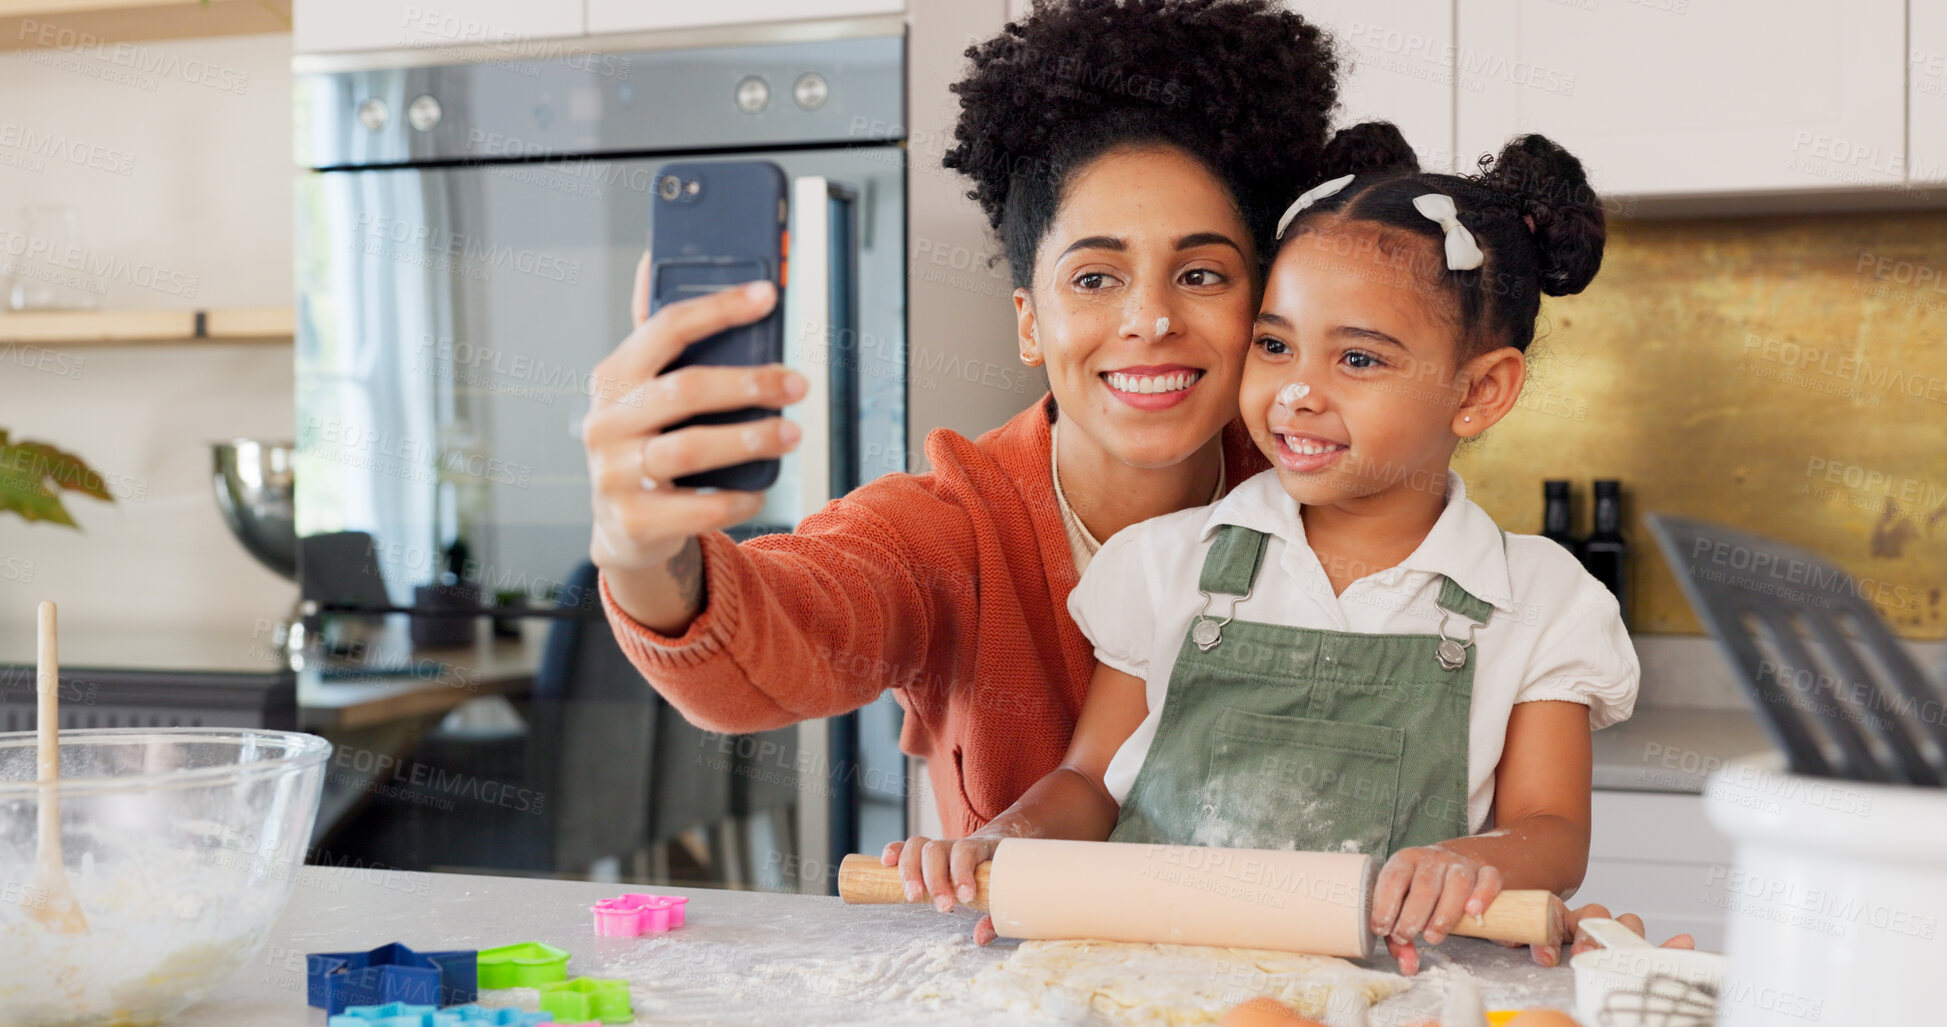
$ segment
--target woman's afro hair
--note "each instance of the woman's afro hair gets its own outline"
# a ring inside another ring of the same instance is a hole
[[[1068,177],[1098,155],[1119,145],[1168,144],[1190,153],[1230,188],[1261,252],[1268,255],[1272,228],[1284,202],[1314,179],[1336,101],[1339,64],[1326,33],[1273,0],[1036,0],[1028,16],[968,50],[970,72],[952,87],[963,107],[944,166],[967,174],[974,186],[970,193],[999,235],[1017,287],[1031,282],[1034,252],[1054,215]]]

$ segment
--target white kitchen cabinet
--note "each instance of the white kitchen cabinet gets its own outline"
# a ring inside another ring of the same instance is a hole
[[[1450,59],[1454,41],[1452,0],[1285,0],[1285,6],[1303,15],[1331,33],[1341,58],[1341,108],[1334,127],[1379,119],[1395,123],[1419,155],[1423,169],[1450,172],[1454,166],[1453,86]]]
[[[1724,936],[1725,892],[1733,855],[1731,843],[1706,820],[1700,795],[1597,790],[1593,793],[1590,861],[1584,881],[1568,905],[1599,903],[1618,914],[1628,912],[1642,916],[1655,943],[1680,932],[1695,935],[1699,948],[1721,950]]]
[[[294,0],[292,21],[293,49],[297,54],[427,47],[505,46],[527,41],[581,36],[585,30],[583,0],[316,0]]]
[[[1511,135],[1540,131],[1583,158],[1596,188],[1609,195],[1664,196],[1823,191],[1898,184],[1905,179],[1906,1],[1900,0],[1456,0],[1456,135],[1460,152],[1496,151]]]
[[[1910,9],[1908,65],[1907,69],[1909,133],[1908,181],[1918,183],[1947,183],[1947,2],[1914,2]]]
[[[672,0],[586,0],[587,32],[595,34],[678,29],[904,13],[907,0],[739,0],[735,3],[679,2]]]

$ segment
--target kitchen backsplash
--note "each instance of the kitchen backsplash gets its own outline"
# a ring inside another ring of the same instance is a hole
[[[0,54],[0,248],[24,248],[25,204],[61,204],[78,212],[80,287],[104,309],[288,306],[291,302],[292,148],[288,34]],[[294,427],[292,356],[288,346],[185,346],[52,349],[0,343],[0,428],[77,453],[106,476],[117,504],[73,496],[65,502],[82,532],[0,516],[0,632],[31,632],[38,600],[56,600],[64,626],[162,624],[243,628],[285,615],[297,588],[261,567],[229,534],[214,503],[208,442],[237,436],[289,439]]]
[[[1591,479],[1623,481],[1626,536],[1631,546],[1632,629],[1640,633],[1693,633],[1701,630],[1640,520],[1647,511],[1683,514],[1721,522],[1820,552],[1852,573],[1886,619],[1908,639],[1947,639],[1947,276],[1947,211],[1900,212],[1645,221],[1614,220],[1602,271],[1584,294],[1545,301],[1526,389],[1517,410],[1456,460],[1471,494],[1510,531],[1539,532],[1544,478],[1576,481],[1577,534],[1587,534]]]

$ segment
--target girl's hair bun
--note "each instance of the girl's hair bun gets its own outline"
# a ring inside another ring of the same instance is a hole
[[[1360,175],[1372,172],[1395,172],[1403,174],[1415,174],[1420,170],[1416,154],[1395,125],[1389,122],[1375,121],[1353,125],[1338,130],[1325,146],[1321,161],[1321,180],[1328,180],[1348,174]]]
[[[1532,133],[1511,140],[1496,159],[1483,158],[1484,183],[1501,191],[1529,224],[1539,252],[1539,279],[1542,292],[1554,296],[1577,294],[1589,284],[1600,267],[1606,236],[1605,214],[1579,160],[1551,140]]]

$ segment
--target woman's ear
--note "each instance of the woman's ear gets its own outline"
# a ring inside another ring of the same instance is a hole
[[[1031,367],[1040,366],[1044,361],[1039,342],[1035,315],[1030,290],[1018,287],[1013,294],[1017,317],[1017,340],[1022,363]]]
[[[1459,379],[1468,384],[1460,406],[1454,413],[1450,426],[1454,434],[1462,438],[1476,437],[1503,418],[1513,409],[1525,381],[1525,357],[1519,349],[1509,346],[1490,351],[1467,361],[1460,370]]]

